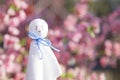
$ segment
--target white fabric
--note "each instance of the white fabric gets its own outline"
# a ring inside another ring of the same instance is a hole
[[[40,54],[39,56],[40,51],[37,45],[36,46],[36,42],[34,40],[31,42],[29,54],[28,61],[26,76],[26,80],[56,80],[58,76],[62,75],[61,74],[61,71],[57,60],[53,52],[49,46],[46,46],[41,44],[40,47],[41,51],[43,55],[43,57],[44,58],[40,59]],[[45,28],[44,24],[42,28],[40,28],[41,30],[42,33],[42,29]],[[45,37],[47,35],[42,34],[43,36],[41,37]],[[32,25],[35,29],[34,25],[37,24],[36,22],[33,26],[33,23]],[[31,28],[30,25],[29,28]],[[34,28],[33,30],[35,30]],[[47,34],[47,31],[46,32]]]

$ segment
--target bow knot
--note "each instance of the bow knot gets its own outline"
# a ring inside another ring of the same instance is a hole
[[[43,57],[43,54],[41,50],[40,45],[41,44],[45,46],[48,46],[58,52],[60,52],[60,50],[52,46],[51,41],[50,40],[41,38],[41,37],[34,33],[30,32],[29,31],[28,35],[30,38],[36,41],[36,45],[37,45],[40,52],[39,55],[40,55],[40,59],[44,58]]]

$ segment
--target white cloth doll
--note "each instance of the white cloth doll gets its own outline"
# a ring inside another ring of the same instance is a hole
[[[28,61],[26,76],[26,80],[56,80],[58,76],[59,77],[61,75],[61,71],[57,60],[52,50],[51,49],[51,48],[56,50],[59,51],[58,49],[54,48],[51,44],[51,42],[47,39],[44,38],[47,36],[48,30],[48,26],[46,22],[42,19],[35,19],[31,21],[29,25],[29,32],[28,34],[31,39],[33,39],[33,41],[31,42],[29,54]]]

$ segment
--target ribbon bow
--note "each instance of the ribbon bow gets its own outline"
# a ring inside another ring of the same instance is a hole
[[[60,52],[60,50],[52,46],[52,45],[50,40],[41,38],[38,34],[30,32],[29,31],[28,35],[30,38],[36,41],[36,45],[37,45],[40,51],[39,56],[40,54],[40,59],[44,58],[43,57],[43,54],[41,50],[40,45],[41,44],[45,46],[48,46],[55,50],[55,51]]]

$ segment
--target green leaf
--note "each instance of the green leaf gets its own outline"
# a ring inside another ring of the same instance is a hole
[[[67,73],[66,76],[68,78],[73,78],[74,77],[72,73]]]
[[[63,73],[61,76],[61,78],[73,78],[74,77],[73,74],[68,72],[69,73]]]
[[[93,32],[94,28],[92,26],[88,26],[90,27],[87,27],[87,31],[89,32]]]
[[[10,7],[8,8],[11,8],[16,11],[20,11],[19,10],[14,4],[10,4]]]
[[[20,45],[23,46],[26,44],[26,39],[24,38],[20,40]]]
[[[93,31],[92,33],[91,31],[90,36],[94,38],[95,37],[95,33]]]
[[[61,76],[61,78],[66,78],[66,74],[64,72]]]
[[[0,33],[0,43],[3,42],[3,37]]]
[[[90,36],[94,38],[95,36],[95,34],[93,30],[95,29],[91,26],[89,27],[87,27],[87,31],[90,35]]]

